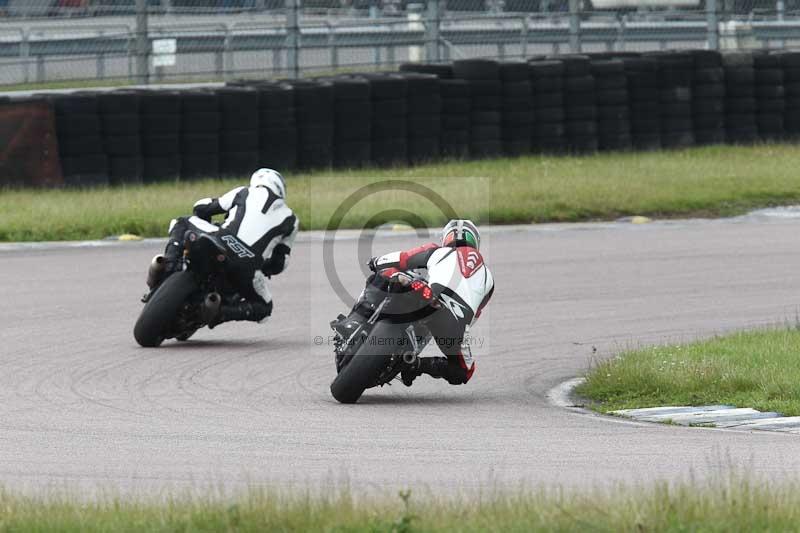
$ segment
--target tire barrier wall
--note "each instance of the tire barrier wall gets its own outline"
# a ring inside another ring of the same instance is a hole
[[[291,170],[409,165],[438,160],[514,156],[531,153],[586,154],[601,151],[649,150],[724,143],[747,143],[800,138],[800,52],[719,52],[699,50],[691,51],[547,56],[516,63],[474,59],[444,64],[404,64],[399,72],[351,74],[309,80],[236,82],[220,88],[177,91],[124,90],[48,95],[0,102],[0,184],[84,186],[246,176],[259,165]],[[51,121],[50,146],[41,122]],[[36,139],[30,131],[42,132]]]

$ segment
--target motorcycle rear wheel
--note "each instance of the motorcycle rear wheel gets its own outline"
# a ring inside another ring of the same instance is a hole
[[[378,322],[355,354],[346,365],[337,375],[331,384],[330,389],[334,398],[341,403],[350,404],[357,402],[365,390],[378,384],[378,378],[388,369],[396,344],[390,341],[397,339],[397,329],[393,324],[386,322]]]
[[[134,327],[134,337],[139,344],[144,347],[158,347],[166,338],[179,310],[186,300],[198,287],[192,273],[188,271],[182,271],[169,276],[158,288],[145,305]]]

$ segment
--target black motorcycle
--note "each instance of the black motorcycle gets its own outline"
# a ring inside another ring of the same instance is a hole
[[[143,299],[145,305],[134,327],[134,337],[142,347],[157,347],[166,339],[187,340],[199,329],[208,325],[218,314],[222,304],[233,304],[241,299],[227,273],[231,250],[221,238],[212,234],[196,233],[191,231],[186,234],[184,242],[184,252],[174,272],[163,280],[160,285]],[[163,262],[163,258],[156,256],[150,272],[156,271]]]
[[[330,324],[334,332],[334,346],[337,375],[330,387],[333,398],[342,403],[356,403],[366,389],[388,384],[400,374],[405,366],[412,365],[431,339],[431,333],[425,321],[442,305],[437,296],[425,285],[417,285],[425,281],[412,271],[396,273],[388,280],[379,273],[370,277],[364,290],[349,316],[341,315]],[[423,291],[415,290],[415,287],[425,287]]]

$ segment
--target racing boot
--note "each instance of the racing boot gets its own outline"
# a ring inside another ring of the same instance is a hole
[[[449,374],[449,364],[446,357],[428,357],[422,358],[418,357],[411,363],[405,363],[401,371],[401,379],[404,385],[410,387],[418,376],[425,374],[435,378],[447,378]]]
[[[264,321],[271,315],[272,307],[272,302],[267,304],[260,302],[241,302],[234,305],[220,305],[218,314],[208,322],[208,327],[211,329],[224,322],[235,321],[251,321],[260,323]]]

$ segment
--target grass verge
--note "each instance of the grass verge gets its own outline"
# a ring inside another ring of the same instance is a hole
[[[583,157],[532,157],[434,164],[408,168],[326,172],[289,176],[289,202],[299,215],[304,229],[323,229],[340,203],[357,188],[389,178],[399,178],[418,182],[441,194],[460,215],[480,222],[497,224],[563,221],[607,220],[635,214],[663,217],[708,216],[731,216],[759,207],[800,202],[800,181],[797,174],[800,146],[775,144],[744,147],[721,146],[649,153],[614,153]],[[189,212],[196,198],[216,196],[246,181],[244,176],[237,180],[214,180],[78,190],[51,190],[7,189],[0,191],[0,210],[7,215],[0,227],[0,241],[92,239],[127,232],[148,236],[162,236],[170,218]],[[437,206],[413,193],[389,191],[368,197],[344,217],[343,226],[357,227],[382,223],[394,215],[383,211],[388,206],[412,211],[432,226],[440,224],[446,217]]]
[[[647,488],[632,489],[623,487],[579,493],[564,491],[523,492],[504,496],[483,496],[477,499],[432,500],[430,496],[417,500],[414,494],[404,493],[395,501],[356,501],[346,493],[333,496],[282,497],[256,491],[232,501],[221,499],[175,498],[157,504],[125,499],[107,499],[89,503],[63,497],[29,498],[0,493],[0,531],[120,532],[129,531],[167,532],[210,531],[260,532],[265,531],[419,532],[454,531],[470,532],[499,531],[507,532],[560,531],[658,532],[681,531],[727,532],[748,531],[796,531],[800,520],[800,487],[792,483],[775,487],[734,477],[723,482],[672,484],[657,483]]]
[[[800,331],[794,327],[737,333],[693,343],[653,347],[625,352],[612,359],[598,363],[589,373],[586,382],[576,389],[577,394],[592,401],[591,407],[603,412],[621,409],[676,405],[701,405],[724,404],[778,412],[788,416],[800,416]]]

